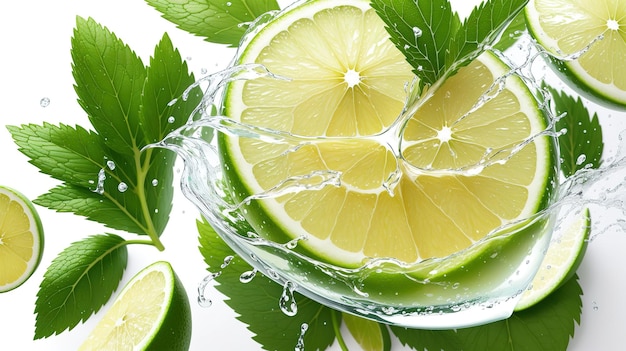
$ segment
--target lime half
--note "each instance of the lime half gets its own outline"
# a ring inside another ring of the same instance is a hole
[[[91,350],[95,351],[112,350],[141,350],[188,351],[191,337],[191,313],[189,301],[185,289],[168,262],[161,261],[148,266],[133,277],[124,288],[111,307],[96,326],[85,342],[81,345],[80,350]]]
[[[0,292],[5,292],[13,289],[23,284],[32,274],[38,266],[42,256],[44,244],[43,228],[38,214],[32,203],[25,196],[10,188],[0,186]]]
[[[402,136],[402,157],[397,157],[399,146],[382,142],[377,136],[387,131],[400,116],[407,98],[407,86],[414,78],[411,68],[400,51],[392,44],[381,20],[366,0],[316,0],[300,3],[267,24],[242,49],[238,64],[262,64],[272,72],[287,79],[263,78],[235,81],[228,85],[225,101],[225,114],[237,122],[307,138],[302,144],[276,143],[260,138],[219,134],[218,139],[226,177],[238,200],[269,192],[291,182],[301,184],[301,190],[253,201],[245,208],[246,218],[258,233],[280,243],[305,237],[297,246],[308,255],[342,267],[359,267],[370,258],[392,258],[413,264],[432,257],[446,257],[469,247],[497,228],[533,215],[545,206],[550,181],[554,174],[551,140],[543,137],[531,138],[546,128],[547,122],[531,93],[520,78],[509,74],[511,69],[494,55],[487,53],[446,81],[407,123]],[[512,156],[503,163],[494,162],[476,174],[445,171],[479,164],[487,154],[508,154]],[[508,77],[502,90],[482,105],[477,105],[501,77]],[[318,187],[313,183],[330,174],[340,174],[340,185]],[[416,176],[408,165],[434,170]],[[393,195],[386,186],[389,179],[395,179]],[[526,145],[513,155],[509,152],[522,144]]]
[[[584,256],[587,246],[591,229],[591,221],[589,210],[585,209],[581,216],[575,221],[558,237],[554,238],[548,249],[541,266],[530,286],[523,294],[515,309],[517,311],[523,310],[536,304],[542,300],[562,285],[574,275]]]
[[[573,60],[551,60],[566,81],[585,96],[599,102],[626,109],[626,71],[622,68],[626,59],[626,2],[613,0],[530,0],[525,9],[526,18],[530,33],[544,49],[556,57],[575,56],[584,51],[581,56]]]

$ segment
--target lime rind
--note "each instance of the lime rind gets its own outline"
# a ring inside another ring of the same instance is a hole
[[[32,235],[33,239],[32,254],[26,265],[25,269],[18,279],[0,286],[0,293],[13,290],[24,284],[32,275],[36,270],[40,263],[43,255],[44,241],[44,237],[43,226],[39,215],[33,204],[25,195],[14,189],[4,186],[0,186],[0,194],[8,197],[10,201],[16,202],[23,210],[28,219],[30,226],[29,230]]]
[[[580,53],[572,52],[563,52],[559,48],[557,39],[545,32],[540,23],[540,14],[537,9],[537,3],[543,0],[534,0],[529,2],[525,9],[525,15],[528,31],[537,42],[550,55],[547,59],[548,64],[559,77],[582,96],[598,104],[617,109],[626,110],[626,92],[614,84],[604,83],[587,71],[578,61],[586,55],[592,55],[597,58],[598,62],[602,62],[611,61],[615,72],[618,70],[614,67],[617,63],[621,67],[623,53],[609,52],[614,56],[611,60],[601,53],[596,52],[596,41],[605,40],[606,32],[599,28],[594,28],[597,32],[594,39],[589,42],[584,42],[579,38],[580,45],[588,45],[588,47],[580,47],[582,55],[576,59],[564,59],[568,56],[576,57]],[[580,28],[574,28],[576,21],[563,21],[563,32],[573,37],[582,35]],[[559,11],[564,11],[568,14],[546,14],[546,16],[556,17],[577,16],[572,10],[559,8]],[[623,28],[620,33],[609,35],[614,41],[623,38]],[[611,15],[610,10],[607,4],[607,15]],[[626,43],[622,43],[622,47],[626,50]],[[572,1],[567,4],[574,6]],[[550,1],[544,1],[544,3],[550,3]],[[601,61],[603,55],[605,61]],[[555,4],[560,2],[551,1]],[[586,13],[587,17],[592,15]],[[585,22],[586,27],[590,25]]]
[[[124,287],[112,305],[82,345],[80,350],[104,349],[121,347],[125,349],[165,351],[185,351],[189,349],[191,338],[191,310],[187,294],[182,284],[169,262],[163,261],[158,261],[146,267],[136,274]],[[159,310],[159,314],[150,321],[148,315],[142,316],[139,322],[142,326],[133,325],[128,330],[118,333],[119,323],[136,323],[132,320],[127,321],[126,317],[137,319],[143,310],[145,312],[147,301],[158,302],[149,307]],[[143,335],[137,344],[134,334],[137,329]],[[146,323],[150,323],[148,331],[143,331]],[[161,279],[154,277],[163,277],[161,286],[156,286]],[[153,288],[149,291],[141,290],[147,288]]]
[[[524,310],[533,306],[538,303],[573,277],[581,263],[587,248],[591,230],[591,219],[589,210],[587,207],[582,214],[565,230],[557,237],[553,238],[542,263],[531,284],[528,289],[524,291],[515,309],[517,311]]]

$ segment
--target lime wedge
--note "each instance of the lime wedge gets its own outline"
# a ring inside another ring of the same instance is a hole
[[[44,244],[43,228],[38,214],[30,200],[16,190],[0,186],[0,292],[6,292],[22,285],[32,274],[36,269],[42,257]]]
[[[541,46],[551,54],[560,57],[582,54],[574,60],[551,60],[557,71],[573,88],[586,97],[612,107],[626,108],[626,70],[622,69],[626,58],[626,7],[623,2],[612,0],[530,0],[525,9],[525,13],[529,31]]]
[[[573,276],[582,261],[586,250],[591,228],[591,221],[589,210],[586,208],[582,215],[564,231],[563,231],[559,237],[553,238],[552,242],[548,249],[541,266],[530,286],[523,294],[516,307],[515,311],[520,311],[535,305],[561,286]]]
[[[554,169],[551,140],[542,136],[523,143],[545,129],[547,122],[530,91],[518,76],[509,75],[510,68],[494,55],[486,53],[445,82],[408,122],[402,136],[402,158],[398,158],[393,146],[376,138],[393,124],[402,112],[407,96],[406,85],[415,78],[403,55],[391,42],[382,22],[367,0],[315,0],[300,3],[268,23],[242,49],[238,64],[262,64],[271,72],[290,79],[263,78],[233,81],[226,89],[225,114],[237,122],[311,139],[298,146],[255,138],[219,134],[218,141],[227,180],[238,200],[277,189],[287,180],[310,181],[317,174],[340,174],[341,185],[318,188],[302,186],[302,191],[253,201],[244,211],[247,219],[259,234],[281,243],[304,237],[297,247],[320,260],[344,267],[358,267],[371,258],[393,258],[410,264],[434,257],[442,258],[470,247],[495,229],[533,215],[545,206]],[[521,144],[526,145],[503,164],[490,164],[477,174],[463,174],[445,171],[478,164],[486,154],[503,154]],[[508,76],[502,91],[481,106],[476,105],[499,78]],[[436,171],[414,176],[408,165]],[[385,182],[397,176],[393,195],[389,192]]]
[[[79,349],[96,351],[111,350],[147,350],[188,351],[191,337],[191,313],[189,301],[185,289],[168,262],[159,261],[145,268],[134,276],[127,284],[106,313]]]

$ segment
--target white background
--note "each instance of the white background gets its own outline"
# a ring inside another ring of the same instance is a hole
[[[44,122],[88,125],[88,120],[76,102],[71,74],[70,41],[76,16],[91,17],[113,31],[132,48],[146,62],[163,34],[166,30],[197,77],[203,69],[213,72],[225,67],[233,52],[221,46],[209,44],[196,37],[177,29],[141,0],[67,0],[61,1],[32,0],[10,2],[0,7],[0,169],[0,184],[18,189],[30,198],[36,198],[58,183],[38,172],[17,149],[4,125],[28,123],[40,124]],[[582,321],[568,349],[574,351],[601,350],[605,351],[622,350],[626,323],[626,306],[623,302],[626,280],[623,269],[626,263],[626,239],[624,233],[606,233],[596,238],[591,244],[579,273],[584,291]],[[100,313],[68,332],[42,340],[33,341],[35,317],[33,313],[37,290],[45,269],[56,255],[71,243],[92,234],[104,233],[103,227],[70,214],[60,214],[38,207],[45,228],[46,242],[43,261],[31,279],[18,289],[0,295],[0,341],[2,350],[75,350],[99,319]],[[195,225],[199,213],[178,192],[169,226],[162,238],[166,249],[163,253],[151,247],[130,247],[128,268],[122,284],[143,267],[157,260],[169,260],[185,285],[191,299],[195,300],[197,283],[206,275],[205,265],[199,253]],[[192,301],[194,329],[191,350],[259,350],[244,325],[237,321],[234,314],[223,302],[217,291],[209,290],[215,304],[209,308],[202,308]],[[467,11],[470,1],[453,1],[462,13]],[[40,107],[40,100],[45,97],[50,99],[49,107]],[[403,348],[394,344],[394,350]]]

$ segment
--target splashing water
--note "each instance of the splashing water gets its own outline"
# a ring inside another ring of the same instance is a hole
[[[233,80],[252,80],[262,77],[286,80],[290,78],[276,76],[259,65],[234,66],[203,78],[192,87],[203,85],[205,93],[203,100],[190,117],[189,122],[156,146],[175,150],[185,160],[185,175],[181,184],[185,195],[196,204],[224,241],[255,268],[240,275],[241,283],[250,282],[259,271],[284,287],[278,304],[282,312],[290,316],[297,314],[297,304],[294,298],[295,291],[337,309],[384,322],[412,327],[449,328],[452,321],[445,316],[452,314],[459,325],[470,319],[475,323],[508,317],[497,307],[510,304],[523,289],[507,280],[510,275],[532,277],[550,237],[544,234],[552,227],[552,218],[556,219],[554,226],[555,236],[587,206],[592,210],[592,237],[614,230],[626,232],[625,187],[626,155],[624,138],[626,134],[609,135],[626,129],[624,119],[604,117],[601,122],[613,126],[604,138],[616,142],[617,146],[607,147],[601,169],[586,168],[566,179],[560,179],[558,197],[555,202],[533,217],[495,230],[500,235],[489,235],[470,249],[442,259],[431,259],[415,264],[407,264],[391,258],[371,259],[360,267],[348,269],[315,260],[298,251],[298,244],[305,236],[282,243],[273,242],[256,233],[247,221],[245,212],[253,202],[305,190],[317,190],[330,186],[339,186],[343,181],[341,172],[318,170],[302,176],[285,179],[275,187],[237,202],[224,185],[224,176],[218,147],[201,136],[206,128],[238,138],[251,138],[270,143],[287,145],[287,154],[307,145],[347,138],[341,137],[309,137],[242,123],[210,112],[219,105],[223,87]],[[511,53],[494,52],[512,67],[509,73],[496,80],[476,102],[474,106],[454,123],[459,123],[506,89],[506,77],[515,75],[540,94],[536,98],[551,120],[546,129],[509,148],[496,150],[488,149],[480,160],[472,165],[442,170],[429,166],[407,165],[408,170],[416,175],[441,173],[471,175],[479,173],[491,165],[503,164],[535,139],[544,136],[556,138],[568,131],[555,131],[555,122],[567,116],[557,116],[552,112],[549,97],[539,84],[548,74],[543,63],[546,52],[534,50],[527,37],[516,32],[522,43],[513,48]],[[398,145],[393,151],[398,159],[403,159],[402,132],[406,122],[400,117],[385,133],[360,138],[386,145]],[[381,185],[392,195],[402,170],[397,167]],[[198,287],[199,303],[203,305],[210,301],[205,295],[206,286],[221,272],[208,275]],[[475,264],[462,267],[449,275],[444,274],[452,263],[467,261],[470,257]],[[496,249],[515,239],[518,250],[509,252]],[[408,99],[404,117],[421,106]],[[527,231],[530,243],[516,236],[522,224]],[[493,298],[492,291],[507,292],[509,299]],[[381,286],[381,278],[391,274],[398,277]],[[588,162],[586,155],[579,155],[578,162],[582,165]],[[296,350],[304,349],[300,343],[306,329],[302,331]],[[273,14],[269,14],[259,22],[266,23]],[[252,23],[252,33],[262,27]],[[580,55],[573,55],[562,59],[574,60]]]
[[[301,325],[300,332],[294,351],[303,351],[305,350],[304,346],[304,338],[305,334],[308,329],[308,324],[306,323],[304,323]]]
[[[296,315],[298,310],[297,304],[295,299],[294,294],[296,287],[292,282],[287,281],[284,286],[282,294],[279,300],[279,307],[282,312],[286,315],[291,317]]]
[[[208,274],[199,284],[197,289],[198,295],[197,301],[200,306],[206,308],[212,306],[212,301],[207,295],[208,286],[213,280],[221,275],[221,270],[220,272],[212,273]]]

